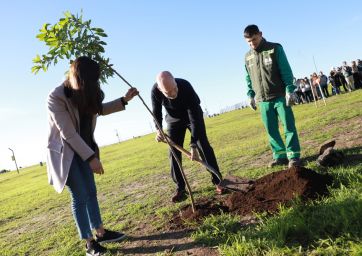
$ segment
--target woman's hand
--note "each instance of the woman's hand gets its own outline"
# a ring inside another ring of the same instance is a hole
[[[98,158],[96,157],[92,159],[89,163],[91,169],[94,173],[99,174],[104,174],[104,170],[102,164]]]
[[[128,102],[134,97],[139,94],[138,90],[134,87],[133,87],[129,89],[124,97],[124,99],[127,103]]]

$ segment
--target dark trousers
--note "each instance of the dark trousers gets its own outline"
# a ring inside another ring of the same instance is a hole
[[[296,91],[295,93],[297,97],[297,103],[299,104],[301,104],[306,101],[305,100],[303,97],[303,93],[300,91]]]
[[[322,85],[319,87],[321,87],[323,94],[325,97],[329,97],[328,86],[329,85]]]
[[[353,76],[355,88],[356,89],[362,88],[362,81],[360,79],[359,73],[355,72],[354,74],[353,72]]]
[[[342,83],[342,87],[343,86],[345,92],[348,92],[348,90],[346,86],[347,84],[346,83]],[[340,91],[341,91],[341,90],[340,89]]]
[[[311,90],[306,91],[304,92],[304,96],[306,100],[308,103],[313,101],[313,95]]]
[[[332,86],[332,95],[336,95],[340,94],[340,88],[337,86]]]
[[[197,124],[199,129],[199,137],[196,143],[200,154],[200,156],[203,160],[217,171],[219,176],[221,177],[221,175],[213,149],[210,144],[207,137],[206,132],[205,125],[203,121],[201,123]],[[168,124],[168,133],[172,141],[182,147],[184,142],[185,137],[186,129],[190,129],[190,124],[187,124],[178,122]],[[182,176],[182,174],[176,160],[173,156],[170,149],[169,155],[171,168],[171,175],[173,180],[177,185],[177,189],[180,191],[185,190],[185,182]],[[174,148],[174,152],[182,165],[182,157],[181,152]],[[211,173],[212,175],[212,184],[219,184],[220,181],[217,176]]]

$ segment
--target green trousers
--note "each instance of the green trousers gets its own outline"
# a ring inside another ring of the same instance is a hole
[[[295,125],[295,121],[292,109],[291,107],[286,106],[286,102],[284,97],[280,97],[267,102],[260,102],[259,107],[264,125],[269,137],[269,142],[273,152],[273,159],[287,158],[289,159],[294,158],[300,158],[300,146],[297,131]],[[285,146],[279,131],[278,116],[284,130],[286,144]]]

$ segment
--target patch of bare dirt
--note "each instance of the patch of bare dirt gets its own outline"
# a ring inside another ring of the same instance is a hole
[[[336,140],[336,148],[344,149],[362,145],[362,116],[357,116],[348,120],[346,120],[337,124],[331,124],[322,128],[325,133],[329,133],[333,129],[337,127],[341,129],[332,137]],[[319,143],[314,140],[303,139],[302,143],[304,147],[313,148],[318,148]],[[307,135],[302,132],[300,132],[301,137]]]
[[[198,200],[195,204],[195,211],[193,211],[192,207],[188,205],[181,208],[179,212],[175,213],[172,219],[171,218],[169,229],[177,229],[184,228],[184,224],[188,222],[199,222],[204,218],[210,215],[217,215],[224,212],[229,212],[228,207],[221,201],[216,198],[203,198]]]

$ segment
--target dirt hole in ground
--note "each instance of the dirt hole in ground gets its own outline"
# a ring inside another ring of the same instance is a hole
[[[191,205],[185,206],[175,213],[170,222],[170,229],[184,228],[187,223],[200,222],[203,218],[212,214],[215,215],[226,212],[243,216],[248,216],[255,212],[266,212],[271,214],[275,213],[278,209],[279,204],[288,205],[294,198],[299,197],[303,200],[315,199],[319,196],[326,195],[328,191],[327,186],[332,184],[332,178],[328,175],[319,174],[312,170],[302,167],[292,168],[272,173],[255,180],[253,188],[247,192],[233,192],[225,196],[210,198],[202,198],[195,201],[196,209],[193,213]]]

